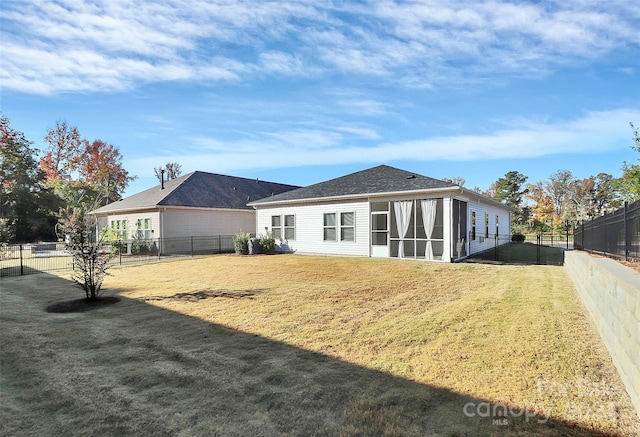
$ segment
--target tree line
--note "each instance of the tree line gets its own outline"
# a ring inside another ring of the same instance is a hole
[[[548,232],[568,229],[576,224],[616,210],[623,206],[624,202],[634,202],[640,200],[640,157],[637,164],[623,162],[621,168],[622,174],[617,178],[607,173],[602,173],[582,179],[575,177],[569,170],[558,170],[546,180],[527,184],[528,177],[517,171],[510,171],[493,183],[487,191],[476,190],[513,208],[512,225],[514,231],[523,233],[535,231]],[[631,148],[640,154],[640,136],[637,128],[630,122],[633,134]]]
[[[120,199],[123,192],[135,178],[122,166],[122,156],[117,147],[100,139],[89,141],[81,135],[77,127],[69,126],[66,121],[58,121],[55,126],[47,131],[44,140],[48,150],[39,158],[40,151],[33,147],[33,142],[28,140],[23,133],[12,128],[9,118],[2,116],[0,122],[1,149],[0,154],[0,242],[19,242],[55,239],[55,227],[62,211],[88,205],[100,206]]]
[[[56,240],[55,227],[65,215],[71,215],[75,209],[90,210],[121,199],[124,192],[136,178],[123,167],[121,154],[118,147],[100,139],[89,140],[81,135],[78,128],[63,121],[56,122],[55,126],[47,130],[43,138],[46,148],[43,155],[23,133],[14,129],[6,116],[0,116],[0,243]],[[181,176],[181,164],[170,162],[163,167],[153,168],[157,177],[169,180]]]
[[[122,155],[117,147],[100,139],[89,141],[81,135],[77,127],[68,125],[66,121],[58,121],[55,126],[47,131],[44,140],[47,148],[42,156],[23,133],[12,128],[8,117],[2,116],[0,122],[0,243],[52,240],[56,238],[55,228],[62,215],[78,208],[97,207],[119,200],[130,183],[136,179],[122,166]],[[484,191],[477,187],[474,190],[512,207],[516,211],[512,214],[514,231],[521,232],[557,230],[619,208],[625,200],[631,202],[640,200],[640,158],[637,164],[622,162],[620,178],[603,172],[584,179],[576,178],[569,170],[558,170],[545,181],[527,183],[528,177],[517,171],[510,171]],[[170,180],[181,176],[181,165],[170,161],[163,167],[155,167],[154,171],[159,180]],[[640,153],[640,138],[637,128],[631,123],[633,134],[632,150]],[[447,180],[462,186],[466,180],[458,177]]]

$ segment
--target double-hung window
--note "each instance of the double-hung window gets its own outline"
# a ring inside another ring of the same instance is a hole
[[[340,214],[340,241],[355,241],[355,212],[344,212]]]
[[[295,240],[295,215],[284,215],[284,232],[285,240]]]
[[[337,241],[336,222],[336,213],[325,213],[323,220],[324,234],[324,238],[323,236],[324,241]]]
[[[151,240],[151,218],[146,218],[144,219],[137,219],[137,238],[142,239],[147,241]]]
[[[286,215],[282,216],[278,215],[273,215],[275,216],[271,216],[271,230],[273,238],[282,240],[283,239],[288,241],[295,240],[295,215]]]
[[[282,228],[281,217],[282,216],[278,215],[276,216],[272,216],[271,219],[271,229],[273,238],[277,240],[278,239],[282,239]]]
[[[325,213],[323,217],[323,237],[324,241],[355,241],[355,212],[342,212],[340,213]]]

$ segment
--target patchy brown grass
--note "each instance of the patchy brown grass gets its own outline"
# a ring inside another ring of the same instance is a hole
[[[104,287],[122,298],[119,304],[85,313],[65,315],[45,314],[44,307],[58,300],[68,300],[70,283],[44,275],[2,281],[1,430],[3,434],[35,433],[47,429],[70,434],[102,434],[137,433],[207,435],[636,435],[640,430],[639,421],[606,352],[562,268],[547,266],[512,266],[469,264],[440,264],[393,260],[291,256],[238,257],[219,256],[112,269]],[[486,402],[492,402],[496,412],[484,417]]]

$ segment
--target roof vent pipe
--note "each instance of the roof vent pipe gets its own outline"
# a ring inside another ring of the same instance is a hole
[[[164,188],[164,177],[165,169],[161,169],[160,171],[161,175],[161,190],[165,189]]]

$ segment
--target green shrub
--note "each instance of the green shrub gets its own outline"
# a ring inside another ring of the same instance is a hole
[[[134,254],[147,254],[150,252],[149,243],[145,240],[137,237],[132,241],[131,252]]]
[[[240,232],[233,236],[234,247],[235,253],[241,255],[249,255],[249,244],[250,234],[248,233]]]
[[[274,253],[275,251],[276,243],[274,238],[273,237],[272,232],[268,232],[266,233],[268,234],[264,235],[261,234],[258,241],[260,246],[265,253]]]
[[[107,226],[102,229],[100,236],[100,240],[105,243],[110,245],[110,250],[112,255],[116,255],[122,253],[127,253],[127,242],[122,240],[122,237],[118,234],[111,228]]]
[[[511,238],[511,241],[517,243],[523,243],[525,240],[525,235],[524,235],[520,233],[514,233]]]

